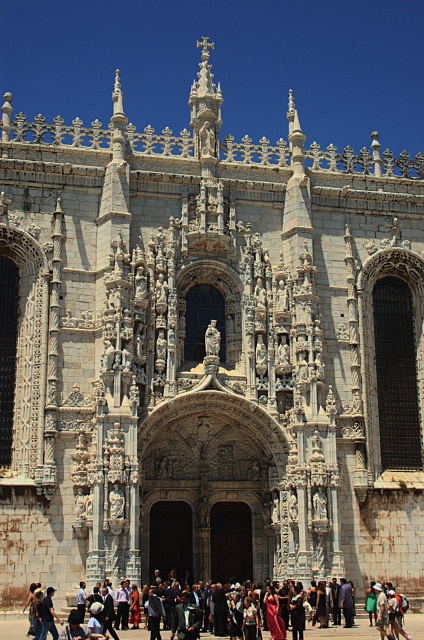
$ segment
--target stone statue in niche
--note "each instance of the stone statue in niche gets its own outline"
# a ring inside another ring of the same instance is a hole
[[[137,357],[143,357],[144,353],[145,336],[142,332],[142,328],[141,330],[137,332],[136,339],[136,351]]]
[[[132,358],[132,354],[124,347],[122,351],[122,363],[124,367],[124,371],[130,371],[131,367]]]
[[[213,130],[211,129],[209,121],[205,121],[199,132],[200,144],[200,155],[202,158],[207,157],[215,157],[215,136]]]
[[[308,371],[308,365],[304,357],[298,362],[297,369],[296,380],[299,382],[303,382],[308,381],[309,376]]]
[[[357,413],[362,413],[362,404],[360,394],[358,391],[355,391],[353,395],[352,406],[352,413],[358,414]]]
[[[285,285],[283,280],[278,281],[278,287],[276,296],[277,298],[277,310],[285,312],[289,310],[289,302],[288,289]]]
[[[218,356],[220,348],[220,340],[221,336],[216,326],[217,322],[216,320],[212,320],[208,327],[205,334],[205,344],[206,356]]]
[[[102,369],[103,371],[107,370],[111,370],[113,365],[115,355],[115,351],[113,346],[110,340],[106,339],[104,342],[104,346],[105,348],[102,359]]]
[[[328,519],[327,502],[327,498],[321,486],[316,492],[313,497],[314,519],[317,520],[323,521]]]
[[[278,363],[282,365],[289,365],[290,363],[290,349],[289,345],[285,342],[283,337],[277,349],[277,355]]]
[[[227,333],[230,334],[234,334],[235,331],[234,318],[232,315],[228,315],[227,318]]]
[[[288,507],[289,514],[290,520],[295,521],[299,520],[298,519],[298,505],[297,498],[296,494],[293,493],[290,497]]]
[[[92,519],[93,517],[93,496],[91,493],[87,496],[86,505],[86,518],[88,519]]]
[[[161,458],[158,463],[157,467],[157,471],[156,475],[157,479],[168,479],[168,470],[165,458]]]
[[[255,481],[259,481],[261,478],[261,473],[259,464],[257,460],[252,460],[249,465],[248,470],[248,475],[250,480]]]
[[[201,501],[199,507],[199,527],[201,528],[205,528],[209,527],[209,517],[207,500],[207,496],[202,496]]]
[[[258,335],[258,339],[256,349],[256,365],[262,367],[267,365],[267,349],[265,344],[263,341],[263,337],[260,333],[260,335]]]
[[[77,521],[85,518],[87,514],[87,496],[83,492],[82,488],[79,486],[77,494],[75,498],[75,514]]]
[[[142,268],[138,267],[137,272],[135,278],[135,296],[140,299],[146,298],[147,294],[147,280],[143,273]]]
[[[317,353],[315,361],[317,380],[321,381],[322,383],[325,379],[325,371],[324,373],[325,366],[323,362],[322,363],[322,358],[321,353]]]
[[[125,499],[123,492],[119,488],[119,484],[114,484],[113,489],[109,492],[110,515],[110,519],[116,520],[124,517],[124,513]]]
[[[165,338],[164,330],[160,330],[158,336],[156,343],[156,347],[157,359],[164,360],[166,359],[167,341]]]
[[[263,281],[262,278],[258,277],[257,279],[257,283],[255,287],[254,294],[255,300],[256,298],[257,305],[261,306],[265,306],[266,302],[266,291],[263,285]]]
[[[273,505],[272,516],[271,518],[272,524],[276,524],[280,522],[280,505],[278,496],[276,496],[273,501]]]
[[[165,281],[163,273],[160,273],[157,280],[156,285],[156,304],[163,305],[167,305],[167,298],[169,287],[168,283]]]

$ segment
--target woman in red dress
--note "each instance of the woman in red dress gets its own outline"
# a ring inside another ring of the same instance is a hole
[[[140,597],[137,585],[132,585],[131,602],[131,614],[130,623],[133,624],[132,629],[139,629],[139,627],[141,620]]]
[[[285,640],[287,635],[284,621],[279,612],[279,599],[274,586],[270,585],[267,589],[267,592],[264,598],[264,602],[266,605],[266,617],[268,628],[271,634],[272,640]]]

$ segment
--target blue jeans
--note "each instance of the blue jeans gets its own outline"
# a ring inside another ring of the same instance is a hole
[[[50,632],[53,638],[53,640],[58,640],[59,635],[56,627],[54,621],[50,622],[43,622],[42,624],[42,628],[40,636],[39,635],[39,640],[46,640],[47,634],[50,630]]]
[[[35,635],[33,640],[39,640],[39,638],[41,634],[42,629],[42,625],[38,618],[32,618],[32,626],[35,633]]]

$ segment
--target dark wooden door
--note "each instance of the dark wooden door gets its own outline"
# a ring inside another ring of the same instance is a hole
[[[210,516],[211,530],[211,580],[223,582],[234,581],[242,582],[253,577],[252,532],[252,514],[250,508],[244,503],[230,503],[222,502],[213,505]]]
[[[182,581],[185,571],[189,571],[190,579],[193,580],[193,548],[192,525],[192,508],[186,503],[181,501],[169,502],[162,501],[154,504],[150,511],[150,526],[149,579],[150,581],[155,570],[159,569],[162,579],[166,580],[171,569],[175,569],[180,582]]]

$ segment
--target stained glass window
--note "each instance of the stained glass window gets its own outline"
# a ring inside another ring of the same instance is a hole
[[[17,266],[8,258],[0,257],[0,279],[1,283],[0,300],[0,466],[9,466],[11,462],[14,402],[16,362],[18,304],[19,282],[19,272]]]
[[[388,277],[378,281],[373,292],[375,341],[381,456],[383,469],[422,469],[419,402],[418,397],[416,355],[414,331],[412,296],[409,288],[401,279]]]
[[[225,303],[224,298],[217,288],[209,284],[196,284],[187,292],[186,299],[186,332],[184,356],[187,363],[197,363],[202,362],[205,355],[205,332],[212,319],[217,320],[217,327],[221,335],[220,350],[219,355],[221,362],[225,362],[226,358],[225,345]]]

